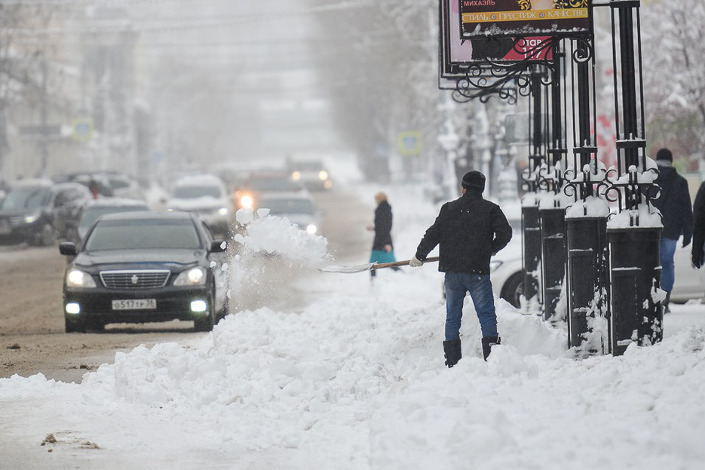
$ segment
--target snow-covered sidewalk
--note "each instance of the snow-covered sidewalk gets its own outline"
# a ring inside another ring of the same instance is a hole
[[[534,316],[521,315],[505,302],[498,301],[499,328],[503,341],[486,362],[481,359],[479,329],[471,303],[467,303],[462,331],[464,357],[454,369],[444,367],[442,350],[444,307],[441,296],[441,276],[432,265],[400,272],[381,270],[373,284],[368,275],[319,273],[311,262],[320,247],[315,245],[295,262],[282,262],[281,270],[290,270],[295,289],[315,291],[306,307],[294,309],[259,308],[230,315],[211,332],[180,344],[169,343],[116,354],[115,361],[85,375],[81,385],[56,382],[40,376],[0,379],[0,467],[18,469],[59,468],[93,469],[154,468],[302,469],[319,468],[352,469],[603,469],[607,468],[670,469],[702,469],[705,456],[701,435],[705,434],[705,305],[675,305],[665,320],[665,341],[649,348],[630,347],[622,357],[604,356],[575,361],[566,350],[566,334]],[[408,188],[389,188],[388,193],[395,215],[395,242],[399,259],[409,256],[436,212]],[[233,271],[243,260],[233,260]]]

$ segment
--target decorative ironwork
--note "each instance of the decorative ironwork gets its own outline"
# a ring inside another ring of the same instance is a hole
[[[538,75],[542,83],[548,86],[555,80],[559,80],[552,52],[556,49],[561,39],[556,37],[550,37],[538,42],[535,46],[527,48],[528,39],[524,37],[515,38],[513,49],[516,53],[522,55],[524,59],[516,61],[510,61],[492,58],[498,56],[501,49],[501,42],[496,39],[489,39],[485,45],[485,52],[486,58],[481,63],[468,65],[465,74],[465,78],[458,81],[456,90],[453,94],[453,100],[460,102],[466,102],[473,99],[479,99],[485,103],[492,95],[507,100],[511,104],[515,104],[518,96],[528,96],[530,92],[531,76],[531,69],[535,75],[537,70],[541,71]]]
[[[577,8],[588,8],[588,0],[554,0],[554,9]]]
[[[526,57],[518,61],[510,61],[491,58],[498,56],[502,46],[498,39],[489,39],[484,46],[486,58],[479,64],[468,64],[465,68],[465,77],[457,81],[456,89],[453,94],[453,99],[461,103],[476,99],[486,103],[493,95],[506,100],[511,104],[515,104],[519,96],[529,96],[532,74],[537,74],[543,85],[549,86],[556,80],[560,80],[554,55],[562,38],[552,37],[544,39],[531,48],[527,48],[528,40],[524,37],[519,37],[514,42],[513,51]],[[583,46],[574,48],[571,56],[574,63],[581,64],[591,61],[594,56],[594,50],[591,38],[579,37],[569,38]]]

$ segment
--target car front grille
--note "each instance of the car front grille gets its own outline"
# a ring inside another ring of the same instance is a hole
[[[100,276],[103,283],[106,288],[119,289],[143,289],[164,287],[168,280],[170,274],[170,270],[123,270],[119,271],[106,271],[100,272]]]

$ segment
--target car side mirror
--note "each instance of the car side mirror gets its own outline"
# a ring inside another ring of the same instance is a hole
[[[211,246],[210,247],[209,252],[213,253],[224,252],[227,250],[227,242],[223,240],[217,240],[211,242]]]
[[[77,254],[77,248],[75,243],[73,242],[62,242],[59,247],[59,250],[62,255],[71,256],[76,256]]]

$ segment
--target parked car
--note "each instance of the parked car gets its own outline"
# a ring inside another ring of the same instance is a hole
[[[81,243],[65,242],[60,245],[60,254],[73,258],[67,266],[63,286],[63,301],[66,332],[85,332],[90,329],[102,330],[107,323],[140,323],[178,320],[193,321],[196,331],[211,331],[217,320],[228,314],[226,259],[226,242],[214,239],[205,225],[194,213],[175,212],[126,212],[103,215],[91,228]]]
[[[84,238],[89,228],[100,216],[112,213],[124,212],[145,211],[150,210],[145,201],[137,199],[117,198],[100,198],[91,201],[83,207],[78,224],[76,234],[69,240],[77,243]]]
[[[221,179],[214,175],[205,174],[179,178],[172,187],[169,200],[165,203],[168,210],[186,211],[197,214],[213,232],[222,235],[228,235],[233,220],[231,204],[226,186]]]
[[[306,190],[300,182],[294,180],[288,172],[284,171],[273,170],[271,171],[265,171],[253,172],[241,185],[236,188],[233,203],[236,209],[259,207],[257,200],[261,195],[276,193],[284,193],[305,192]]]
[[[281,193],[271,193],[262,195],[258,201],[258,208],[265,208],[269,210],[269,214],[275,216],[288,219],[291,223],[310,234],[316,234],[320,235],[321,229],[321,215],[309,194],[299,192],[289,193],[283,192]]]
[[[91,193],[85,186],[77,183],[56,183],[47,179],[28,179],[16,182],[10,189],[0,205],[0,239],[6,242],[16,243],[23,242],[40,246],[49,246],[55,243],[58,238],[65,239],[76,229],[81,210],[84,204],[91,200]]]
[[[522,244],[521,211],[520,207],[511,207],[503,206],[503,210],[513,230],[513,235],[508,245],[502,250],[491,258],[490,267],[490,275],[495,296],[504,299],[516,308],[520,307],[520,299],[523,294],[523,251]]]

